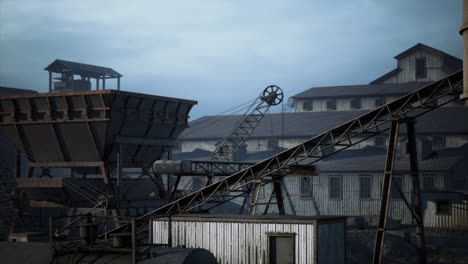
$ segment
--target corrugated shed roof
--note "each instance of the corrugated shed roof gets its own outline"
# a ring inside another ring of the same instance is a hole
[[[37,93],[37,92],[33,90],[21,89],[8,87],[0,86],[0,95],[7,95],[24,94],[28,94]]]
[[[381,173],[384,169],[386,157],[386,148],[380,147],[368,146],[362,149],[352,150],[344,150],[314,164],[317,173]],[[422,172],[446,172],[459,162],[468,157],[468,144],[461,148],[438,150],[433,152],[427,158],[418,161],[419,170]],[[259,162],[276,154],[282,150],[270,151],[247,153],[240,161],[245,162]],[[205,160],[209,157],[209,151],[194,151],[187,153],[179,153],[174,155],[174,159],[180,160],[184,159]],[[406,173],[410,172],[409,156],[405,156],[397,155],[395,166],[396,171],[402,173]]]
[[[406,94],[415,90],[424,87],[432,82],[408,82],[410,83],[388,84],[376,84],[337,86],[318,87],[314,87],[293,96],[290,98],[297,99],[327,98],[330,97],[338,97],[367,96],[365,97],[374,96],[378,97],[385,96],[397,96]]]
[[[60,73],[64,70],[70,70],[76,74],[84,73],[85,74],[90,74],[98,76],[103,76],[120,77],[124,75],[122,75],[111,68],[93,65],[75,62],[57,59],[44,69],[45,70]]]
[[[266,138],[270,137],[279,138],[283,137],[288,138],[308,138],[317,135],[353,119],[368,112],[366,111],[334,111],[332,112],[304,112],[267,114],[260,123],[249,138]],[[417,134],[463,134],[468,135],[468,107],[443,107],[417,118],[416,128]],[[182,140],[212,140],[224,138],[232,129],[241,117],[240,115],[228,115],[226,116],[206,116],[190,122],[189,127],[178,138]],[[406,129],[403,128],[399,131],[406,134]]]
[[[360,150],[347,150],[336,154],[327,159],[321,161],[315,164],[315,168],[318,173],[368,173],[383,172],[386,158],[386,148],[370,147],[366,147]],[[447,149],[435,152],[433,152],[428,158],[418,161],[419,170],[426,172],[445,172],[449,170],[459,162],[467,157],[466,146],[465,150],[457,149]],[[410,170],[409,157],[402,157],[397,155],[397,158],[395,162],[395,170],[401,172],[409,172]]]

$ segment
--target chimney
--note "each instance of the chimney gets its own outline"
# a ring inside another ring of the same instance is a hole
[[[463,60],[463,73],[464,87],[463,92],[460,96],[460,99],[466,102],[468,101],[468,47],[468,0],[463,0],[463,23],[461,27],[459,32],[463,37],[463,53],[464,51]]]

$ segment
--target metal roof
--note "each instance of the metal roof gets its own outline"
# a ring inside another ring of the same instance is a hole
[[[315,87],[309,89],[293,96],[290,98],[297,99],[328,98],[331,97],[348,97],[348,98],[353,96],[358,97],[369,97],[373,96],[377,97],[390,96],[400,96],[416,90],[416,89],[421,88],[431,83],[432,82],[408,82],[410,83],[388,84],[374,84],[337,86]]]
[[[249,138],[308,138],[333,128],[366,113],[368,111],[329,111],[327,112],[304,112],[267,114]],[[416,121],[416,130],[418,134],[463,134],[468,135],[468,107],[459,106],[461,107],[444,107],[420,117]],[[229,115],[225,116],[206,116],[190,122],[188,127],[179,137],[180,140],[217,140],[225,137],[240,118],[240,115]],[[402,128],[400,133],[405,134],[407,129]]]
[[[383,172],[386,158],[386,149],[382,147],[371,147],[369,146],[359,150],[348,150],[338,153],[331,157],[317,163],[315,168],[318,173],[379,173]],[[446,172],[462,160],[467,158],[467,145],[465,145],[464,150],[458,149],[449,149],[439,150],[434,152],[426,158],[418,161],[419,170],[423,172]],[[410,171],[409,157],[404,157],[397,155],[395,162],[395,171],[402,173],[409,173]]]
[[[315,171],[318,173],[382,173],[384,168],[386,157],[386,148],[382,147],[367,146],[361,149],[347,150],[340,152],[315,164]],[[426,158],[418,161],[419,170],[422,172],[446,172],[464,159],[466,160],[468,156],[468,144],[461,148],[453,149],[446,149],[434,151]],[[249,153],[243,156],[239,161],[246,162],[260,161],[272,156],[281,150],[276,151],[268,151]],[[199,160],[205,159],[210,156],[208,151],[195,150],[189,153],[180,153],[174,154],[174,159],[188,159],[195,158]],[[395,171],[401,173],[410,173],[409,157],[403,156],[397,154],[395,165]]]
[[[89,75],[95,77],[111,77],[118,78],[124,76],[111,68],[104,67],[87,64],[57,59],[49,65],[43,70],[59,73],[66,71],[71,71],[75,74],[82,74]]]

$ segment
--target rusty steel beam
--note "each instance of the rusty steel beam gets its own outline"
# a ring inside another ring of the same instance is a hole
[[[377,228],[377,232],[374,250],[373,264],[378,264],[382,263],[383,250],[384,244],[384,239],[389,205],[390,205],[392,181],[396,149],[398,142],[398,133],[400,124],[399,120],[393,120],[391,124],[390,135],[388,141],[388,146],[387,151],[386,162],[384,172],[384,176],[380,206],[379,220]]]

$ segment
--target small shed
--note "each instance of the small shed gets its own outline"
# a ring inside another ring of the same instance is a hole
[[[307,264],[324,263],[336,264],[345,263],[345,255],[346,217],[337,217],[317,216],[313,217],[299,216],[257,216],[235,215],[179,215],[154,219],[151,221],[152,242],[156,244],[168,244],[174,247],[203,248],[213,253],[219,263],[284,263]]]

